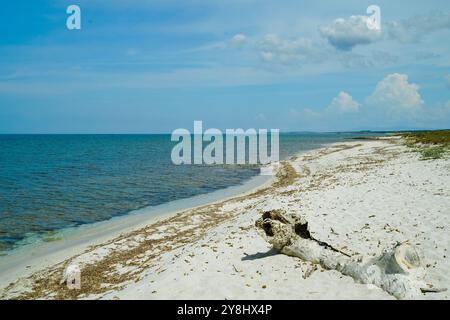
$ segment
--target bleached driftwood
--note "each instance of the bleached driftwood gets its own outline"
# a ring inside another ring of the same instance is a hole
[[[425,271],[419,255],[414,246],[408,242],[399,244],[391,250],[386,252],[379,257],[371,260],[366,263],[360,263],[342,252],[325,243],[313,238],[310,233],[307,221],[302,216],[290,215],[281,210],[272,210],[264,212],[261,218],[256,223],[264,238],[277,250],[284,254],[322,265],[325,269],[336,270],[345,275],[352,277],[356,282],[375,285],[399,299],[410,299],[419,296],[427,286],[424,281]]]
[[[66,284],[68,288],[68,289],[72,290],[73,289],[78,289],[78,291],[81,287],[81,274],[80,267],[76,264],[71,264],[64,270],[62,278],[60,282],[60,284]]]

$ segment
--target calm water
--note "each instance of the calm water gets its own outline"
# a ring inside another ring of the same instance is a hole
[[[41,235],[48,235],[57,230],[100,221],[128,213],[133,210],[193,196],[240,184],[259,173],[259,168],[244,166],[176,166],[171,164],[170,155],[174,143],[170,141],[170,135],[0,135],[0,252],[11,249]],[[300,151],[314,149],[326,143],[339,141],[352,134],[288,134],[280,136],[280,156],[284,158]]]

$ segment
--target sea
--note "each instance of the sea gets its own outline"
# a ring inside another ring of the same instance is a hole
[[[218,191],[245,184],[249,180],[260,174],[260,167],[253,165],[174,165],[171,160],[171,150],[177,142],[172,142],[170,134],[114,135],[0,135],[0,254],[36,241],[52,239],[52,235],[64,229],[105,221],[115,217],[127,215],[143,208],[149,208],[172,202]],[[280,133],[280,158],[285,159],[296,154],[321,147],[327,144],[341,141],[369,133]]]

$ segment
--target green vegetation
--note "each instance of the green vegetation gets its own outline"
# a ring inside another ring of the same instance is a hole
[[[424,131],[412,132],[404,133],[403,136],[408,139],[412,140],[416,143],[433,144],[449,144],[450,142],[450,130],[440,130],[436,131]]]
[[[450,150],[450,130],[439,130],[437,131],[431,131],[409,132],[401,134],[405,140],[405,144],[409,147],[413,148],[414,151],[421,153],[422,159],[426,160],[431,159],[439,159],[445,156]]]

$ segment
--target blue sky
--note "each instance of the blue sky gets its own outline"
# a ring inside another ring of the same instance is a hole
[[[17,0],[2,3],[0,9],[0,133],[164,133],[180,127],[191,128],[194,120],[204,120],[204,127],[231,128],[278,128],[285,131],[387,130],[395,129],[450,128],[450,1],[331,1],[183,0],[97,0],[31,1]],[[82,13],[82,29],[69,31],[66,27],[66,7],[72,4],[80,5]],[[381,8],[381,31],[369,30],[366,25],[366,9],[372,3]]]

